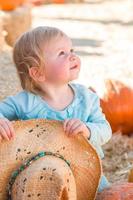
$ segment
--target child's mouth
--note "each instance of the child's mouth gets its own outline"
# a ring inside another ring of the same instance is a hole
[[[77,65],[74,66],[69,69],[73,69],[77,68]]]

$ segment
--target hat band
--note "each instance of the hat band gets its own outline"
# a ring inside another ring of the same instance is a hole
[[[33,163],[31,162],[33,162],[39,159],[40,158],[45,156],[48,155],[54,156],[59,158],[65,161],[70,168],[70,162],[63,157],[62,155],[56,153],[41,151],[43,152],[40,152],[28,160],[23,164],[18,168],[20,169],[15,170],[12,174],[7,187],[8,196],[8,200],[12,200],[11,193],[12,187],[15,181],[15,180],[20,173],[25,169]]]

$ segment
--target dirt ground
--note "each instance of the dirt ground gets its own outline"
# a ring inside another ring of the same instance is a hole
[[[72,38],[75,49],[81,59],[82,65],[80,75],[76,82],[86,85],[87,87],[92,86],[99,89],[99,95],[102,89],[103,80],[107,78],[115,78],[124,81],[129,81],[132,85],[133,69],[132,65],[133,63],[133,58],[132,54],[133,50],[133,2],[129,0],[89,0],[82,4],[73,4],[57,5],[49,4],[33,8],[32,13],[33,18],[32,27],[35,27],[41,25],[55,26],[62,29],[64,31]],[[103,169],[105,174],[111,183],[125,181],[127,180],[129,170],[132,166],[133,160],[133,137],[122,136],[114,134],[108,144],[104,145],[105,158],[103,161]],[[7,48],[0,53],[0,100],[21,90],[21,89],[14,66],[12,62],[12,48]]]

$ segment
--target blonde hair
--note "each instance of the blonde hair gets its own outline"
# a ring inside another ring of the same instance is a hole
[[[34,66],[39,68],[43,66],[45,66],[44,59],[45,52],[43,50],[44,45],[49,42],[52,38],[59,36],[63,36],[66,34],[57,28],[53,27],[41,26],[36,28],[35,28],[24,33],[16,42],[13,49],[13,59],[20,79],[21,85],[24,90],[29,91],[35,94],[37,94],[42,93],[41,89],[34,80],[30,77],[29,72],[29,68],[33,67]]]

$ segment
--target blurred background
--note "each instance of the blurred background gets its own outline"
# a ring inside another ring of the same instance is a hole
[[[0,100],[1,100],[10,95],[16,94],[21,89],[14,65],[12,61],[12,48],[17,37],[27,30],[41,25],[54,26],[61,29],[72,39],[75,49],[81,60],[81,71],[78,79],[74,81],[82,84],[95,91],[100,96],[102,109],[110,123],[113,131],[113,136],[111,140],[108,144],[104,145],[105,157],[103,161],[103,169],[109,180],[112,183],[127,181],[133,181],[133,176],[130,171],[133,163],[133,0],[0,0],[0,75]]]

